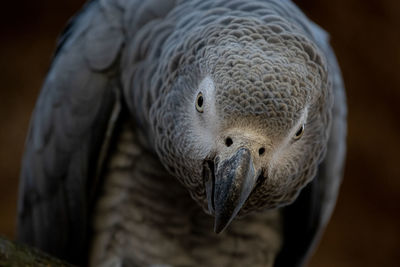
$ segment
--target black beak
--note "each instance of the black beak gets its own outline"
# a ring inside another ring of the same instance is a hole
[[[214,211],[215,217],[214,232],[219,233],[225,229],[235,217],[240,210],[252,191],[256,183],[257,177],[260,175],[255,170],[250,150],[242,147],[238,149],[233,156],[220,162],[215,162],[214,166],[208,168],[206,182],[206,190],[210,210]],[[212,177],[212,174],[215,170],[215,177]]]

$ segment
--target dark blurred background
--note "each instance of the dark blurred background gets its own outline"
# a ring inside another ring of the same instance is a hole
[[[341,0],[331,1],[309,0],[297,2],[307,15],[330,33],[332,43],[341,66],[347,90],[349,111],[348,120],[348,149],[346,170],[341,192],[335,212],[318,249],[310,264],[311,267],[364,266],[400,266],[400,84],[400,0]],[[57,37],[67,21],[83,4],[84,0],[34,1],[21,0],[19,1],[3,1],[0,13],[0,202],[0,234],[12,239],[15,235],[16,201],[20,161],[29,120],[38,93],[48,68]]]

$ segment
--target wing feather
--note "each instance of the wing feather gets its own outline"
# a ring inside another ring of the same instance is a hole
[[[83,262],[87,244],[88,210],[90,206],[89,192],[92,186],[92,181],[96,174],[98,155],[101,151],[112,112],[119,101],[119,88],[117,78],[118,69],[116,64],[124,39],[121,22],[113,18],[118,16],[122,18],[122,14],[117,14],[116,9],[104,8],[104,1],[90,1],[84,9],[70,24],[62,37],[50,70],[38,99],[31,121],[29,133],[27,137],[20,181],[20,191],[18,217],[18,239],[33,245],[75,263]]]

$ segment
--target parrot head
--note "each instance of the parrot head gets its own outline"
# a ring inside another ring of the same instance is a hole
[[[235,217],[245,215],[253,211],[276,208],[291,203],[307,183],[315,176],[318,164],[322,160],[327,141],[330,121],[331,96],[325,60],[310,38],[300,31],[287,31],[249,21],[240,21],[241,32],[234,23],[222,28],[207,28],[190,37],[190,42],[184,42],[171,58],[175,63],[167,64],[163,72],[167,73],[161,93],[150,112],[151,118],[154,122],[155,148],[162,163],[187,188],[191,195],[207,212],[215,217],[215,232],[221,232]]]

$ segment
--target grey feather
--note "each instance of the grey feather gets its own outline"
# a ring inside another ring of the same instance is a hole
[[[157,265],[188,266],[300,266],[309,258],[327,223],[334,207],[342,175],[345,150],[346,120],[346,103],[340,71],[326,33],[303,15],[291,1],[265,0],[217,0],[163,1],[93,0],[72,20],[61,38],[51,67],[34,110],[27,140],[21,175],[18,228],[18,238],[74,263],[108,266],[114,264],[137,266]],[[226,229],[218,235],[211,231],[214,218],[216,232]],[[200,94],[202,109],[198,109],[196,102]]]
[[[114,42],[102,42],[102,38],[115,40],[116,31],[110,30],[106,23],[101,30],[101,24],[96,24],[95,36],[92,30],[93,25],[87,23],[105,19],[98,2],[92,2],[86,8],[71,24],[69,28],[68,37],[59,48],[38,100],[32,119],[23,162],[20,187],[18,233],[19,239],[62,257],[78,262],[84,258],[87,241],[87,231],[90,206],[88,194],[91,187],[91,179],[96,162],[96,155],[100,150],[109,117],[114,103],[117,99],[118,84],[114,73],[107,69],[117,58],[121,45],[122,36]],[[97,47],[88,54],[85,48],[89,43],[95,43]],[[107,57],[99,56],[100,60],[96,60],[96,53],[103,53],[107,50]]]

